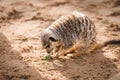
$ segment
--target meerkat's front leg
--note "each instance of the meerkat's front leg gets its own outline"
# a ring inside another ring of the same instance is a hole
[[[64,56],[65,52],[64,48],[61,46],[60,46],[57,52],[56,57],[63,56]]]
[[[81,48],[82,46],[79,44],[80,45],[76,44],[71,47],[67,49],[63,49],[63,50],[59,52],[59,56],[63,56],[68,54],[73,53],[71,56],[72,58],[72,56],[76,56],[80,54]]]
[[[76,43],[72,46],[72,47],[66,50],[66,53],[68,57],[72,57],[77,56],[83,53],[84,53],[85,47],[86,49],[86,46],[84,42],[85,41],[80,41]],[[72,53],[72,54],[71,55],[71,53]]]
[[[54,46],[52,53],[52,57],[55,57],[53,58],[58,57],[59,53],[62,51],[62,46],[60,45],[55,47]]]
[[[67,56],[69,55],[69,57],[71,57],[75,56],[80,55],[80,54],[82,51],[82,46],[79,44],[80,45],[76,44],[75,45],[66,51],[68,55]],[[74,53],[72,54],[70,55],[70,53]]]

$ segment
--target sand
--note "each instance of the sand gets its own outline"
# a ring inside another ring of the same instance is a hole
[[[111,78],[117,80],[113,77],[119,73],[120,73],[120,45],[109,45],[90,54],[86,54],[80,55],[71,59],[57,59],[49,61],[42,60],[46,53],[44,49],[42,49],[39,37],[40,32],[49,26],[53,22],[61,16],[64,15],[71,13],[74,11],[78,11],[83,13],[87,15],[95,24],[97,33],[97,40],[101,42],[103,42],[112,39],[120,39],[120,1],[118,0],[0,0],[0,80],[106,80]]]

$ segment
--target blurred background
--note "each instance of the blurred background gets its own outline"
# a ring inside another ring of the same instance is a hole
[[[46,54],[45,50],[42,49],[41,46],[40,40],[38,36],[40,35],[40,31],[43,30],[53,23],[56,20],[62,16],[68,14],[72,13],[73,11],[77,11],[81,12],[86,15],[95,23],[97,34],[97,40],[102,42],[111,39],[120,39],[120,0],[0,0],[0,80],[105,80],[109,79],[114,76],[120,72],[120,45],[109,45],[101,50],[97,51],[92,54],[79,56],[71,60],[59,60],[47,61],[43,60],[43,56],[47,55]]]

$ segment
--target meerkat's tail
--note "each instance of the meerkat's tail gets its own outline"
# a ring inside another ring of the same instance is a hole
[[[102,48],[107,46],[110,45],[120,45],[120,40],[110,40],[106,41],[100,44],[98,44],[98,48]]]
[[[91,46],[90,50],[93,51],[99,49],[100,49],[107,46],[108,45],[112,45],[110,44],[115,45],[120,45],[120,40],[108,40],[110,41],[106,41],[102,43],[95,43],[95,44]]]
[[[117,44],[120,45],[120,40],[110,40],[105,42],[104,42],[103,46],[106,46],[110,44],[117,45]]]

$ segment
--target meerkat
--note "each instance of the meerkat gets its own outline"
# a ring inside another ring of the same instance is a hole
[[[107,42],[101,45],[99,45],[96,41],[96,32],[94,23],[85,15],[79,12],[75,11],[73,13],[63,16],[58,19],[51,25],[46,29],[41,32],[41,42],[44,49],[46,49],[47,52],[51,54],[55,54],[56,52],[56,55],[61,56],[65,55],[65,54],[73,52],[78,53],[75,55],[79,55],[80,53],[84,53],[92,51],[102,46],[109,44],[111,42]]]

